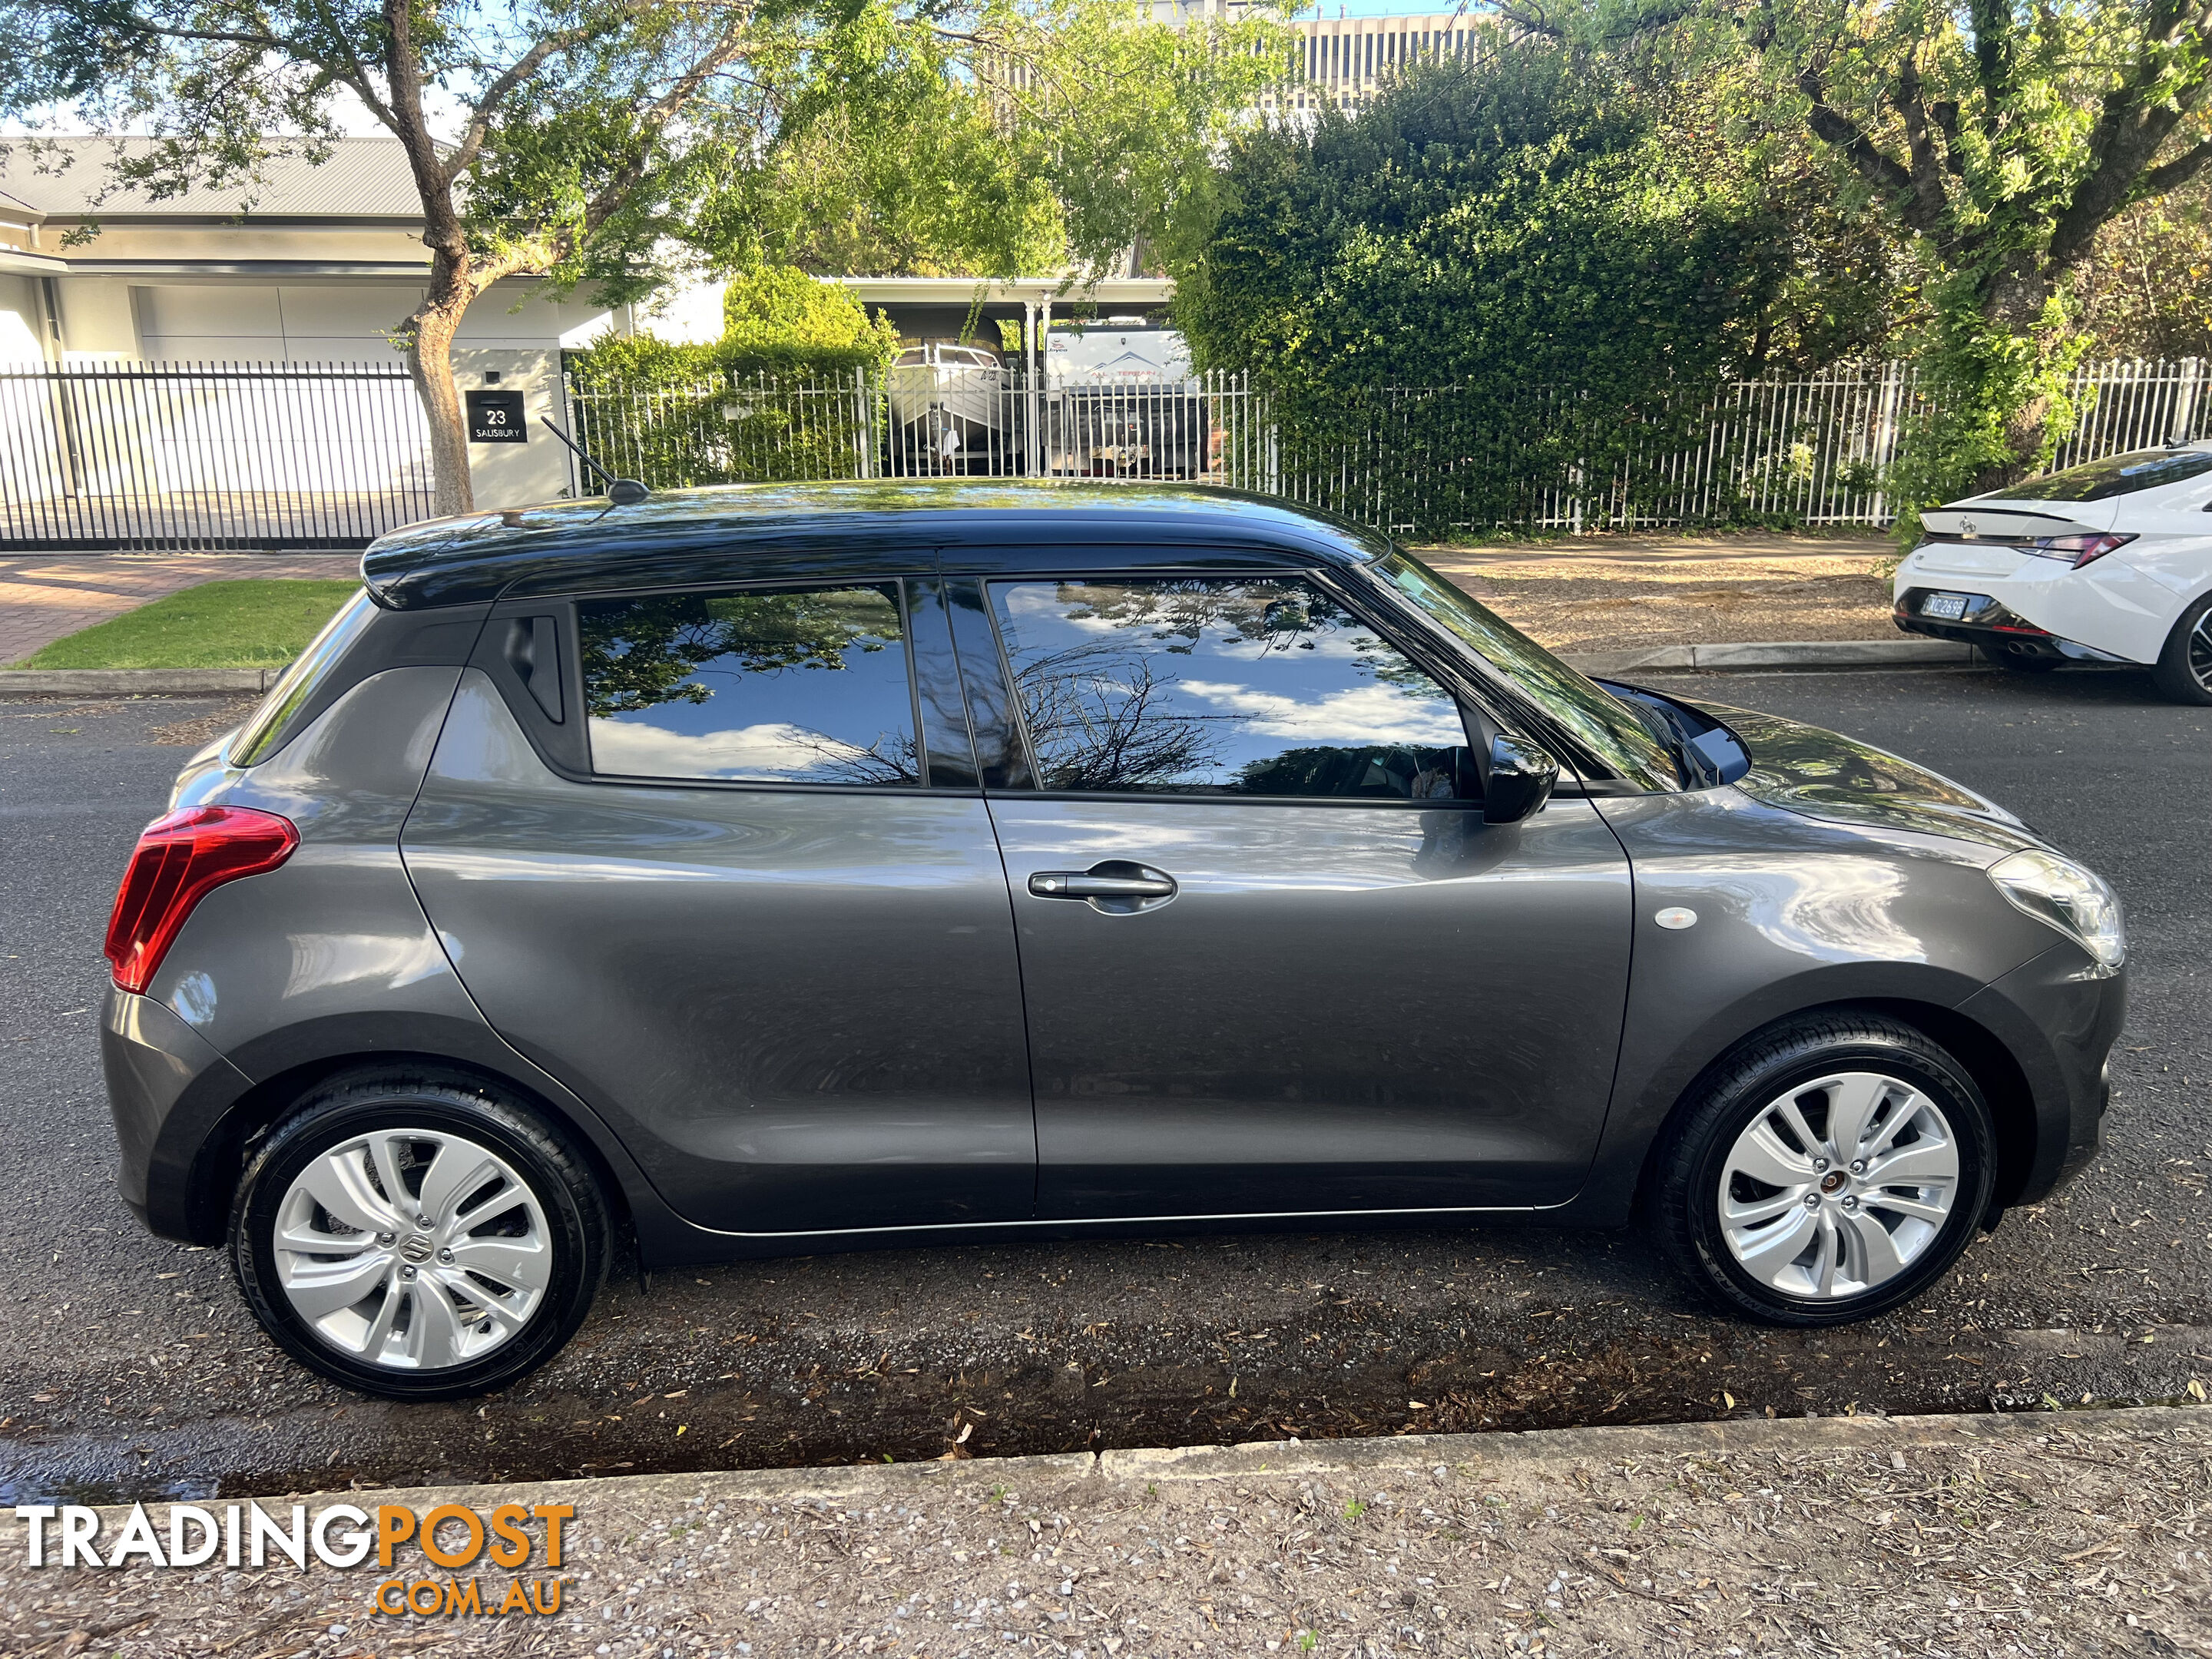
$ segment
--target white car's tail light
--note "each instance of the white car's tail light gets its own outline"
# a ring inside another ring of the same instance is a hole
[[[2106,532],[2039,538],[2025,544],[2023,550],[2042,556],[2067,559],[2076,569],[2136,539],[2136,535]]]

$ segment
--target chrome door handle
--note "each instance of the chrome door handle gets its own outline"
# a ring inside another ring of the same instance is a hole
[[[1177,882],[1165,872],[1126,860],[1106,860],[1083,871],[1047,871],[1032,873],[1026,881],[1029,893],[1038,897],[1086,901],[1103,914],[1126,914],[1157,908],[1175,897],[1179,890]]]
[[[1039,896],[1083,899],[1106,897],[1165,897],[1175,894],[1177,886],[1170,878],[1101,876],[1082,872],[1045,872],[1032,875],[1028,882],[1030,892]]]

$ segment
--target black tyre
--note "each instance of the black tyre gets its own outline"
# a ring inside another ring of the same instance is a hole
[[[2039,653],[2033,647],[1982,644],[1976,647],[1987,662],[2008,672],[2033,675],[2053,672],[2064,665],[2063,658]]]
[[[1911,1299],[1941,1278],[1965,1249],[1989,1205],[1995,1167],[1994,1132],[1987,1104],[1963,1066],[1921,1032],[1876,1014],[1842,1013],[1791,1019],[1749,1041],[1709,1073],[1662,1134],[1646,1194],[1650,1221],[1673,1265],[1729,1310],[1765,1322],[1807,1328],[1864,1318]]]
[[[325,1376],[369,1394],[407,1401],[453,1398],[498,1389],[544,1364],[563,1346],[586,1314],[605,1269],[609,1229],[596,1181],[563,1136],[526,1106],[482,1085],[428,1077],[342,1079],[307,1097],[254,1152],[237,1188],[229,1227],[232,1257],[248,1305],[271,1337],[297,1360]]]
[[[2162,696],[2173,702],[2193,705],[2212,705],[2212,594],[2206,594],[2187,607],[2176,623],[2152,672],[2154,682]]]

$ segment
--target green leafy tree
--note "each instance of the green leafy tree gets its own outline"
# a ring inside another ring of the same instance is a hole
[[[1116,0],[20,0],[9,9],[12,50],[0,56],[0,118],[154,135],[111,164],[112,180],[164,191],[251,179],[279,153],[320,160],[345,119],[361,111],[401,142],[422,203],[428,258],[422,301],[396,329],[428,417],[438,510],[470,506],[467,443],[449,357],[461,318],[494,282],[520,274],[543,277],[555,293],[586,284],[608,302],[639,298],[694,261],[746,269],[803,241],[789,198],[809,153],[844,161],[813,181],[810,210],[832,222],[920,216],[933,258],[960,258],[990,274],[1016,275],[1048,250],[1095,265],[1158,224],[1237,114],[1288,63],[1266,15],[1170,27]],[[981,211],[943,212],[935,199],[988,177],[1001,194]]]
[[[896,333],[880,311],[872,319],[847,289],[819,281],[791,265],[768,264],[741,273],[729,284],[725,297],[725,343],[736,352],[794,349],[888,355],[896,349]]]
[[[1408,504],[1398,516],[1449,523],[1522,516],[1528,496],[1639,445],[1656,449],[1681,434],[1721,380],[1802,356],[1842,350],[1882,307],[1847,293],[1865,274],[1815,270],[1784,209],[1814,192],[1805,178],[1777,179],[1768,157],[1737,149],[1705,105],[1599,56],[1534,40],[1498,51],[1481,62],[1417,68],[1354,118],[1328,110],[1314,124],[1279,123],[1239,135],[1202,206],[1180,222],[1167,250],[1179,283],[1176,313],[1202,364],[1252,370],[1277,390],[1296,441],[1320,453],[1370,443],[1375,451],[1346,471],[1383,477],[1415,453],[1449,502]],[[1376,387],[1452,388],[1449,395],[1377,398]]]
[[[2137,204],[2100,229],[2093,252],[2076,274],[2075,292],[2081,307],[2081,325],[2092,338],[2091,354],[2096,357],[2212,360],[2212,180],[2201,176],[2179,191]]]
[[[2077,416],[2066,394],[2068,378],[2088,347],[2076,277],[2105,228],[2134,205],[2187,185],[2212,159],[2212,8],[2200,0],[1911,0],[1875,7],[1830,0],[1569,0],[1557,9],[1505,0],[1504,12],[1526,27],[1626,52],[1668,53],[1681,73],[1711,73],[1733,62],[1756,64],[1767,93],[1760,119],[1802,122],[1859,196],[1910,239],[1925,269],[1921,362],[1936,414],[1916,435],[1898,486],[1918,504],[2004,483],[2045,463]]]

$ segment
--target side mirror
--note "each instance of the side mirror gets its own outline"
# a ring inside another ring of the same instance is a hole
[[[1552,793],[1559,770],[1557,761],[1541,748],[1510,735],[1500,734],[1492,739],[1488,772],[1485,785],[1483,817],[1486,823],[1515,823],[1541,810]]]

